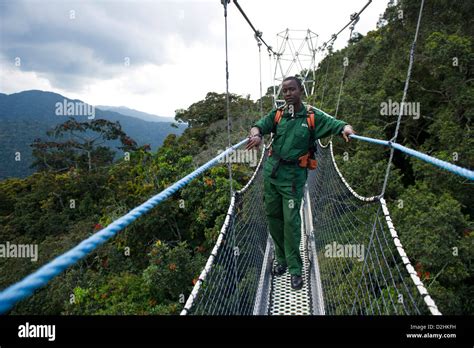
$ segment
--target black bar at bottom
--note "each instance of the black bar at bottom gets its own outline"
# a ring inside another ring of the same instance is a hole
[[[349,345],[378,345],[385,344],[409,346],[473,346],[474,338],[474,327],[472,317],[462,316],[410,316],[406,317],[372,316],[357,317],[351,316],[266,317],[262,316],[243,317],[235,316],[221,317],[215,316],[46,316],[1,316],[0,321],[0,348],[29,345],[76,345],[81,346],[119,344],[141,345],[148,343],[158,345],[165,343],[172,344],[226,345],[230,343],[242,345],[249,344],[286,344],[291,347],[309,343],[311,346],[321,343]],[[55,325],[55,341],[49,341],[46,327],[32,327],[32,325]],[[42,332],[44,337],[18,337],[21,329],[23,335],[38,335]],[[31,331],[26,333],[27,326]]]

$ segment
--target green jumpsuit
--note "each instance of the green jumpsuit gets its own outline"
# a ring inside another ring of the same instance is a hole
[[[307,113],[306,106],[302,105],[301,110],[294,114],[294,119],[286,110],[278,125],[272,146],[272,156],[267,159],[264,165],[264,195],[265,209],[270,231],[275,247],[276,261],[283,266],[288,266],[289,273],[293,275],[302,275],[302,262],[299,250],[301,235],[301,227],[300,208],[304,187],[307,177],[307,169],[294,164],[279,164],[276,170],[274,170],[279,158],[290,161],[296,160],[307,152],[311,142],[331,135],[340,134],[343,128],[348,123],[336,119],[315,109],[315,127],[311,138],[307,120]],[[262,135],[271,133],[274,126],[274,120],[276,108],[252,126],[259,128]]]

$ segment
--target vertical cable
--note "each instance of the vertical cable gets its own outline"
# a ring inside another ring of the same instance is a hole
[[[260,117],[262,117],[264,116],[263,109],[263,101],[262,82],[262,66],[261,51],[261,47],[262,43],[258,36],[256,34],[255,38],[256,37],[258,45],[259,55],[259,79],[260,99]],[[262,139],[263,148],[265,149],[264,139],[262,137],[261,141]]]
[[[261,46],[262,44],[256,35],[256,37],[258,46],[259,56],[259,81],[260,99],[260,115],[263,116],[263,109],[262,82],[262,70],[261,51]]]
[[[269,63],[269,70],[270,74],[269,77],[269,81],[271,82],[273,90],[274,90],[274,83],[272,65],[272,54],[270,50],[268,51]],[[272,97],[272,105],[275,105],[275,99],[273,94]]]
[[[327,80],[329,68],[330,62],[329,54],[325,57],[327,57],[327,64],[325,76],[323,85],[322,86],[322,92],[320,105],[321,111],[323,108],[323,104],[325,91],[327,84]]]
[[[272,56],[274,57],[275,65],[273,77],[273,96],[274,106],[276,109],[277,105],[277,93],[275,84],[277,71],[277,66],[279,63],[280,55],[278,54]],[[278,93],[279,95],[279,92]]]
[[[344,81],[346,72],[346,68],[348,64],[347,65],[344,58],[343,61],[343,73],[341,79],[340,87],[337,101],[335,113],[334,118],[337,118],[340,102],[341,97],[343,89]],[[352,37],[353,31],[357,22],[359,21],[359,18],[357,13],[355,13],[351,15],[352,26],[351,24],[350,28],[349,41]],[[343,57],[346,58],[348,57]]]
[[[346,70],[346,66],[343,62],[343,73],[341,79],[340,87],[337,101],[336,108],[334,116],[334,118],[337,118],[340,102],[341,97],[343,88],[344,81]]]
[[[423,8],[424,4],[424,0],[421,1],[421,2],[417,24],[414,39],[412,43],[410,51],[409,64],[402,98],[401,105],[396,126],[395,132],[393,138],[389,142],[390,148],[390,157],[388,162],[382,190],[380,197],[384,197],[384,196],[388,181],[388,176],[389,178],[391,164],[393,159],[394,149],[391,145],[392,142],[396,142],[399,130],[401,119],[403,115],[403,112],[406,98],[409,85],[414,58],[414,54],[421,21]]]
[[[229,80],[228,57],[228,34],[227,11],[227,4],[230,3],[230,0],[220,0],[224,7],[225,27],[225,45],[226,67],[226,104],[227,122],[228,144],[228,148],[232,148],[231,139],[231,125],[230,112],[229,89]],[[233,278],[237,300],[236,302],[238,306],[237,314],[240,314],[240,299],[238,275],[238,268],[239,266],[238,259],[240,255],[240,252],[236,242],[235,233],[232,233],[230,237],[231,241],[232,249],[231,251],[233,256],[232,260]],[[229,175],[230,189],[230,203],[232,204],[234,196],[236,200],[236,196],[233,190],[232,167],[231,161],[229,157],[227,157]],[[235,214],[231,216],[232,225],[234,224]]]
[[[232,147],[231,140],[231,130],[230,132],[231,127],[230,112],[229,89],[229,80],[228,57],[228,34],[227,11],[227,5],[231,0],[220,0],[224,7],[225,29],[225,57],[226,79],[226,104],[227,124],[228,148]],[[233,192],[232,173],[232,168],[230,160],[227,160],[229,174],[230,190],[230,199],[232,199]]]

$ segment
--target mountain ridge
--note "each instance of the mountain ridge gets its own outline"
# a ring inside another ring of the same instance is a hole
[[[154,122],[174,122],[174,118],[172,117],[159,116],[157,115],[148,113],[134,109],[123,106],[113,106],[99,105],[95,105],[95,108],[105,111],[110,111],[117,112],[123,115],[137,118],[145,121]]]
[[[47,139],[46,131],[72,117],[81,122],[92,120],[92,115],[76,115],[72,116],[65,114],[58,115],[58,103],[71,105],[94,106],[78,99],[71,99],[58,93],[39,90],[28,90],[10,94],[0,93],[0,119],[2,123],[0,130],[0,159],[4,165],[0,169],[0,179],[11,177],[26,177],[35,171],[29,168],[33,160],[30,144],[37,138]],[[169,133],[181,134],[186,126],[180,125],[174,127],[172,122],[153,122],[122,114],[114,111],[103,110],[93,107],[93,119],[104,119],[120,123],[124,132],[136,141],[139,145],[150,144],[152,151],[156,151]],[[18,151],[21,155],[20,160],[16,160]]]

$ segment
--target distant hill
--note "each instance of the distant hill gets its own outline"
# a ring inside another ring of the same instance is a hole
[[[0,92],[0,179],[11,177],[24,177],[33,173],[34,169],[29,168],[33,159],[30,144],[37,138],[47,139],[46,131],[67,120],[69,116],[57,115],[57,103],[66,104],[72,102],[78,104],[83,102],[79,100],[73,100],[56,93],[36,90],[31,90],[7,95]],[[106,119],[112,121],[119,121],[125,133],[138,142],[139,145],[150,144],[152,151],[156,151],[169,133],[181,134],[186,126],[180,125],[176,128],[171,126],[173,122],[148,122],[136,117],[127,116],[117,112],[94,108],[95,119]],[[81,122],[93,117],[85,115],[83,116],[75,116],[74,118]],[[15,161],[15,155],[19,151],[21,155],[21,161]]]
[[[151,122],[174,122],[174,118],[172,117],[157,116],[157,115],[147,113],[133,109],[123,106],[118,107],[112,106],[96,105],[96,109],[100,109],[106,111],[111,111],[119,113],[123,115],[134,117],[140,119]]]

